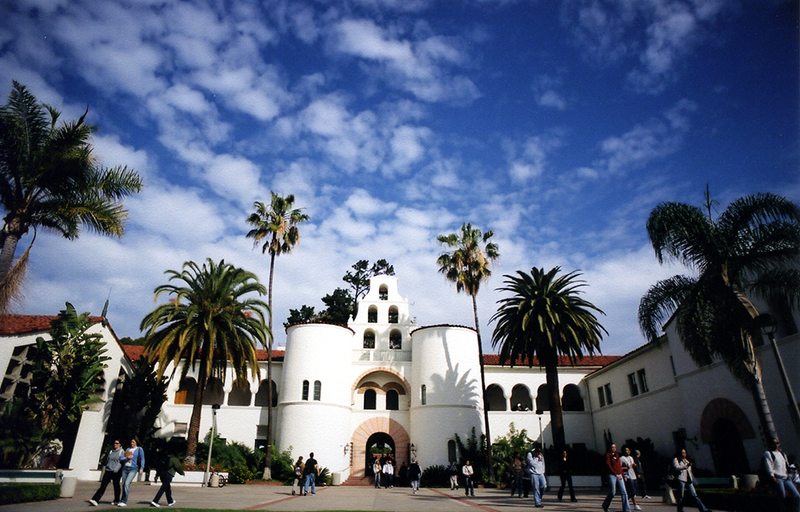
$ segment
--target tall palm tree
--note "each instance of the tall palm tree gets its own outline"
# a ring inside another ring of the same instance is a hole
[[[15,81],[7,103],[0,108],[0,204],[5,212],[0,240],[0,311],[5,310],[19,290],[33,242],[15,263],[14,256],[19,241],[30,230],[40,228],[58,233],[70,240],[78,238],[81,226],[105,235],[121,236],[127,214],[119,200],[141,189],[142,182],[137,173],[124,167],[106,168],[99,166],[92,154],[90,138],[96,128],[85,123],[86,112],[79,120],[57,124],[60,114],[50,106],[38,103],[35,97],[22,85]]]
[[[478,345],[482,393],[481,397],[486,397],[486,390],[482,344],[478,316],[476,297],[482,281],[486,280],[491,276],[490,263],[499,257],[499,249],[497,245],[489,240],[493,237],[493,230],[482,233],[480,229],[472,227],[471,223],[464,223],[461,228],[461,232],[438,236],[437,241],[454,250],[449,253],[443,253],[438,257],[437,262],[440,272],[444,273],[447,279],[456,283],[457,292],[465,291],[472,298],[473,313]],[[487,455],[490,472],[490,481],[495,482],[495,472],[492,457],[488,409],[484,402],[484,426],[486,434]]]
[[[547,272],[534,266],[529,275],[519,270],[516,276],[506,275],[505,286],[499,290],[513,294],[497,302],[502,305],[491,320],[497,322],[492,339],[493,347],[500,344],[500,363],[510,362],[511,366],[520,360],[532,367],[535,361],[545,368],[553,431],[553,440],[558,454],[566,445],[558,372],[559,359],[564,355],[573,363],[584,356],[584,351],[591,355],[596,351],[600,352],[600,342],[606,330],[599,322],[594,313],[605,314],[594,305],[579,296],[586,283],[579,279],[580,274],[576,272],[559,275],[560,267],[556,267]]]
[[[150,359],[158,362],[158,376],[160,380],[171,363],[173,376],[183,358],[182,377],[186,376],[190,368],[197,371],[197,382],[188,434],[186,462],[194,464],[204,395],[209,377],[220,376],[224,378],[229,361],[237,380],[247,380],[248,366],[253,379],[260,379],[256,348],[256,341],[267,347],[272,333],[266,328],[266,317],[269,313],[269,306],[257,297],[267,292],[254,274],[221,261],[216,263],[210,259],[201,266],[192,261],[184,263],[182,271],[169,270],[165,272],[175,284],[160,285],[155,290],[155,300],[164,293],[173,296],[168,302],[160,305],[143,318],[139,329],[145,331],[145,352]]]
[[[273,294],[273,281],[275,261],[276,257],[284,253],[290,253],[295,245],[299,242],[300,236],[297,224],[308,220],[309,216],[298,209],[293,208],[295,197],[291,194],[285,197],[271,191],[271,201],[269,206],[261,202],[254,202],[255,211],[247,218],[247,222],[255,227],[248,232],[246,238],[254,238],[254,246],[263,241],[262,253],[269,252],[270,256],[270,264],[268,288],[268,304],[272,312]],[[270,480],[271,475],[273,427],[272,382],[272,362],[271,345],[267,347],[267,367],[268,419],[265,464],[263,479]],[[269,318],[269,331],[272,332],[272,314]]]
[[[638,314],[640,327],[649,341],[657,341],[662,324],[674,313],[677,331],[682,343],[695,362],[705,366],[718,357],[725,362],[739,382],[752,392],[766,440],[776,435],[762,382],[760,362],[755,353],[754,339],[761,339],[758,312],[748,296],[759,296],[778,306],[785,304],[796,305],[800,297],[800,208],[789,200],[769,193],[765,193],[738,198],[714,221],[710,202],[706,197],[706,212],[695,206],[674,202],[662,203],[651,212],[647,224],[647,230],[658,261],[675,260],[695,271],[697,276],[676,275],[652,286],[641,300]]]

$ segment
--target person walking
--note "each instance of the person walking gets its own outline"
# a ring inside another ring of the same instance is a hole
[[[510,469],[512,476],[511,496],[514,497],[515,489],[521,499],[523,495],[523,479],[524,475],[522,458],[520,452],[515,452],[512,460],[510,464]]]
[[[636,502],[637,487],[636,486],[635,462],[629,447],[624,447],[623,450],[624,455],[620,459],[623,471],[624,481],[627,494],[633,505],[634,510],[641,510],[641,508]]]
[[[542,498],[547,486],[545,474],[545,463],[541,448],[537,446],[533,451],[528,453],[526,460],[531,472],[531,483],[534,494],[534,503],[536,508],[543,508]]]
[[[464,465],[462,468],[462,473],[464,480],[465,496],[474,496],[474,485],[473,481],[474,471],[473,467],[471,465],[469,460],[466,460]]]
[[[303,485],[302,482],[305,465],[303,462],[303,456],[299,456],[294,466],[294,474],[295,476],[293,481],[292,492],[293,497],[298,493],[302,495],[300,487]]]
[[[106,468],[99,488],[88,502],[93,506],[97,506],[105,491],[109,483],[113,483],[114,499],[110,504],[115,507],[119,502],[121,493],[120,482],[122,475],[122,470],[123,464],[128,460],[125,456],[125,452],[119,440],[114,440],[112,448],[106,457]]]
[[[635,470],[637,482],[637,488],[640,490],[642,499],[650,499],[650,497],[647,493],[646,485],[646,481],[644,471],[641,460],[641,453],[639,449],[634,450],[634,454]]]
[[[765,452],[762,463],[769,478],[768,483],[778,494],[783,504],[783,508],[788,511],[800,512],[800,494],[795,484],[789,476],[789,469],[790,465],[788,459],[785,454],[780,448],[780,442],[774,438],[769,442],[769,450]]]
[[[623,471],[616,445],[612,443],[605,456],[604,470],[609,488],[609,492],[602,504],[603,512],[607,512],[618,488],[622,499],[624,512],[630,512],[630,507],[624,482]]]
[[[383,484],[385,489],[393,488],[394,467],[390,458],[387,459],[383,466],[382,471],[382,476]]]
[[[319,472],[319,468],[313,452],[311,452],[309,458],[306,460],[304,470],[305,476],[304,489],[303,495],[307,497],[310,486],[312,496],[315,494],[315,482]]]
[[[678,485],[677,507],[677,512],[683,512],[684,508],[685,495],[685,490],[688,490],[695,501],[700,512],[710,512],[701,501],[697,495],[694,485],[693,486],[694,479],[692,471],[692,464],[687,457],[686,449],[682,449],[674,459],[672,464],[674,470],[677,474]]]
[[[564,450],[562,456],[559,460],[559,472],[561,483],[558,493],[558,502],[562,501],[563,496],[566,484],[567,486],[568,484],[570,496],[572,502],[577,502],[573,488],[571,459],[568,455],[568,451]]]
[[[376,455],[373,465],[374,483],[375,488],[379,488],[381,479],[382,468],[381,464],[379,460]]]
[[[175,455],[171,454],[164,465],[157,470],[158,476],[162,483],[154,498],[150,503],[151,507],[160,507],[159,502],[163,494],[166,494],[166,498],[168,506],[174,506],[176,502],[172,497],[171,483],[176,473],[183,475],[185,474],[181,463]]]
[[[408,476],[412,490],[414,495],[418,493],[420,483],[421,471],[420,467],[416,460],[411,462],[408,468]]]
[[[451,490],[458,490],[458,470],[455,462],[451,461],[447,468],[447,472],[449,476],[450,480]]]
[[[130,447],[124,452],[127,460],[122,471],[122,494],[121,499],[117,505],[121,507],[126,507],[130,492],[132,482],[137,475],[143,473],[145,462],[144,451],[142,447],[138,446],[138,439],[134,437],[130,442]]]

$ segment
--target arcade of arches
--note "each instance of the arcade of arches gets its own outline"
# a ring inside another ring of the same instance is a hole
[[[528,387],[522,384],[516,384],[512,389],[510,396],[507,400],[504,391],[498,384],[490,384],[486,390],[486,402],[488,411],[536,411],[551,411],[549,396],[547,392],[547,384],[543,384],[538,387],[534,405],[534,401]],[[578,386],[574,384],[567,384],[563,389],[561,400],[563,411],[584,411],[584,403]]]

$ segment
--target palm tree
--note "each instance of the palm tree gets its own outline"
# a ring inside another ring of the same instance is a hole
[[[150,359],[158,362],[158,379],[162,377],[171,363],[173,374],[184,358],[181,377],[185,377],[190,368],[197,371],[197,382],[188,434],[186,462],[194,464],[204,395],[208,378],[216,376],[224,378],[229,361],[237,380],[246,380],[248,367],[252,378],[260,379],[256,348],[256,341],[267,347],[272,333],[266,328],[266,315],[270,314],[267,304],[251,295],[263,295],[266,291],[254,274],[221,261],[217,263],[209,259],[201,267],[191,261],[184,263],[182,271],[169,270],[165,272],[175,284],[165,284],[155,288],[155,299],[165,293],[172,296],[169,302],[160,305],[142,319],[140,330],[145,331],[145,352]]]
[[[255,227],[248,232],[246,238],[254,238],[254,246],[263,241],[262,254],[268,251],[270,255],[270,264],[268,288],[268,302],[270,311],[272,310],[274,266],[276,257],[284,253],[290,253],[295,245],[299,242],[300,236],[297,224],[310,218],[299,209],[293,209],[295,198],[292,194],[284,197],[271,191],[271,201],[269,207],[261,202],[254,202],[255,211],[247,218],[247,222]],[[267,349],[267,368],[268,420],[265,465],[263,479],[271,480],[273,414],[272,395],[272,364],[271,345]],[[269,331],[272,332],[272,314],[269,318]]]
[[[585,351],[591,355],[596,351],[600,352],[600,342],[606,330],[598,321],[594,312],[604,314],[600,309],[580,297],[581,289],[587,284],[577,278],[581,275],[575,271],[559,276],[560,266],[547,271],[533,267],[530,274],[517,270],[517,276],[506,275],[505,287],[499,290],[514,294],[497,302],[502,305],[490,321],[498,321],[492,336],[492,346],[500,345],[500,363],[510,362],[512,367],[518,361],[525,362],[532,367],[535,361],[545,368],[551,415],[554,445],[558,454],[566,445],[558,373],[559,359],[564,355],[572,363],[583,357]]]
[[[141,190],[142,182],[137,173],[124,167],[106,168],[99,166],[93,156],[89,139],[95,128],[85,123],[86,112],[79,120],[57,124],[60,114],[50,106],[38,103],[35,97],[22,85],[15,81],[7,103],[0,108],[0,203],[5,212],[0,239],[0,311],[4,311],[19,292],[33,242],[15,263],[14,256],[19,241],[31,229],[41,228],[58,233],[71,241],[79,236],[81,226],[105,235],[122,236],[127,213],[119,200]]]
[[[490,263],[499,257],[499,249],[495,243],[489,242],[494,233],[490,231],[483,233],[478,229],[472,227],[470,223],[464,223],[461,228],[461,232],[438,236],[437,240],[442,244],[453,249],[452,253],[443,253],[438,258],[439,271],[445,274],[447,279],[456,283],[457,292],[465,291],[472,299],[473,312],[478,345],[482,392],[482,397],[486,397],[486,390],[482,344],[478,317],[476,297],[482,281],[486,280],[491,276]],[[490,471],[490,481],[495,482],[495,473],[492,459],[491,446],[491,438],[489,426],[488,409],[484,402],[484,426],[486,434],[487,455]]]
[[[640,327],[649,341],[657,341],[662,324],[674,314],[677,332],[686,350],[698,365],[708,365],[717,357],[725,362],[737,380],[753,393],[759,417],[766,440],[776,435],[762,382],[760,362],[755,353],[754,339],[761,339],[758,312],[748,296],[758,296],[777,306],[797,304],[800,297],[800,271],[797,266],[800,256],[800,208],[789,200],[769,193],[764,193],[736,199],[716,220],[712,220],[712,202],[706,197],[706,212],[695,206],[672,202],[659,204],[651,213],[647,223],[647,230],[658,261],[675,260],[698,272],[696,277],[677,275],[653,285],[641,300],[638,314]]]

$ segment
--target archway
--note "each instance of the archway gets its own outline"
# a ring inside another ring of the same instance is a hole
[[[720,418],[714,424],[712,428],[712,436],[711,449],[715,470],[718,476],[745,474],[750,472],[748,462],[741,437],[735,424],[730,419]]]
[[[367,460],[372,461],[368,448],[379,442],[392,446],[396,463],[398,467],[404,462],[409,463],[410,438],[404,427],[396,421],[386,417],[374,417],[365,421],[356,428],[351,438],[352,455],[351,460],[351,476],[361,479],[366,477]]]
[[[383,432],[377,432],[369,437],[365,446],[366,457],[364,457],[364,467],[365,475],[369,476],[373,476],[372,466],[375,458],[381,459],[385,456],[391,456],[392,460],[397,460],[396,453],[396,446],[394,441],[391,436]]]

